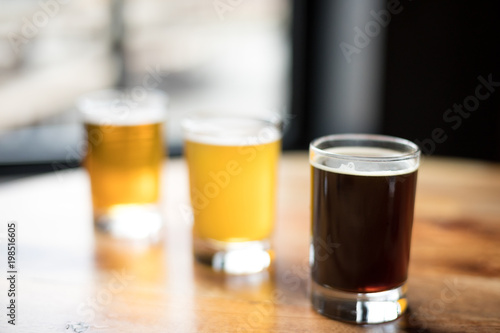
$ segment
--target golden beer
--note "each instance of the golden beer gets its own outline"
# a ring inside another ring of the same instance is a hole
[[[162,137],[162,123],[120,126],[110,125],[85,124],[88,141],[88,151],[84,162],[90,176],[93,207],[97,213],[105,211],[116,205],[135,204],[148,204],[157,203],[159,192],[161,165],[164,154],[164,147]]]
[[[281,133],[279,127],[271,122],[253,118],[235,117],[207,116],[184,122],[185,138],[185,155],[189,170],[190,196],[194,219],[193,232],[195,257],[203,263],[211,265],[214,269],[236,274],[257,272],[269,266],[271,259],[269,251],[275,216],[277,175],[277,167],[281,145]]]
[[[83,162],[90,179],[95,227],[99,230],[119,238],[156,240],[163,225],[158,204],[160,192],[160,178],[163,158],[165,154],[163,141],[163,125],[166,114],[166,96],[158,91],[149,91],[134,95],[134,91],[106,90],[86,95],[79,100],[78,106],[82,115],[87,139],[87,152]]]
[[[269,237],[273,228],[275,213],[276,181],[276,171],[280,148],[280,140],[258,145],[238,146],[209,144],[186,140],[185,152],[189,168],[190,192],[194,216],[194,232],[196,236],[226,242],[238,242],[260,240]]]

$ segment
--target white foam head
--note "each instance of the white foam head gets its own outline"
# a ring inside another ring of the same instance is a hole
[[[315,167],[326,171],[345,174],[368,176],[388,176],[405,174],[410,173],[418,169],[419,163],[419,158],[404,158],[405,153],[393,149],[374,147],[352,146],[346,146],[344,147],[337,147],[322,149],[327,154],[312,154],[310,163]]]
[[[143,94],[134,94],[134,91],[104,90],[87,94],[83,96],[77,101],[77,105],[84,122],[98,125],[102,124],[111,125],[124,126],[148,124],[163,122],[166,118],[166,107],[168,99],[166,95],[159,91],[148,91]]]
[[[184,136],[186,140],[207,144],[235,146],[256,145],[268,143],[276,141],[281,138],[281,131],[278,122],[263,119],[233,116],[195,116],[184,120],[183,123]]]

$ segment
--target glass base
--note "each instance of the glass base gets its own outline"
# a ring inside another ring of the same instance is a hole
[[[269,240],[242,242],[224,242],[208,239],[200,239],[195,237],[193,241],[194,253],[195,258],[201,263],[205,265],[210,266],[213,270],[230,274],[249,274],[261,272],[270,266],[272,257]]]
[[[313,308],[321,314],[333,319],[360,324],[374,324],[388,322],[396,319],[404,313],[407,307],[406,290],[406,284],[394,289],[380,292],[368,293],[352,293],[324,287],[312,281],[311,293]]]
[[[94,224],[97,232],[103,233],[115,238],[131,240],[146,240],[150,242],[154,242],[159,240],[163,224],[161,215],[158,206],[153,204],[125,204],[121,205],[116,205],[103,212],[94,212]]]

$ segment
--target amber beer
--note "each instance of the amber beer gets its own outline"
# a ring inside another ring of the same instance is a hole
[[[157,202],[159,194],[161,164],[164,154],[164,147],[162,137],[162,123],[127,125],[102,125],[87,123],[85,127],[88,139],[88,152],[84,162],[90,176],[93,207],[97,214],[104,213],[116,205],[141,204],[153,204]]]
[[[331,137],[311,147],[312,206],[311,275],[313,283],[313,305],[319,312],[331,317],[362,323],[374,323],[395,319],[406,309],[405,286],[408,271],[418,167],[419,148],[405,140],[382,136],[340,135]]]
[[[185,154],[189,170],[190,195],[194,219],[193,232],[195,247],[195,256],[201,261],[209,264],[222,258],[235,247],[243,249],[248,245],[254,246],[260,243],[262,251],[268,249],[264,242],[269,242],[274,224],[276,200],[277,165],[281,146],[281,133],[274,125],[254,119],[238,118],[209,118],[186,122],[185,131]],[[232,264],[227,262],[219,268],[227,271]]]
[[[87,151],[83,162],[88,172],[91,188],[94,218],[94,222],[97,228],[120,238],[151,238],[156,236],[162,224],[158,207],[161,169],[165,151],[163,140],[163,126],[166,114],[166,96],[158,91],[148,91],[145,95],[135,96],[130,91],[106,90],[91,93],[82,97],[77,104],[83,119],[87,142]]]

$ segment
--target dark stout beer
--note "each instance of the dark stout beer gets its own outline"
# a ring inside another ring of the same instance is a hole
[[[359,171],[356,166],[356,162],[333,167],[328,164],[328,158],[321,157],[312,162],[312,241],[313,249],[312,278],[318,285],[350,292],[361,293],[384,291],[401,286],[407,279],[417,173],[416,167],[402,163],[394,163],[394,169],[382,171],[365,166]],[[349,147],[331,151],[339,154],[369,156],[390,156],[391,151],[382,149],[372,148]]]

